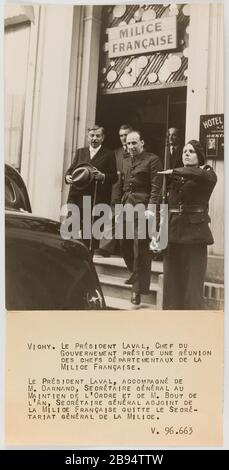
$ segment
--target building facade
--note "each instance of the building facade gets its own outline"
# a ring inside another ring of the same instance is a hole
[[[167,125],[181,128],[184,141],[200,138],[200,120],[207,116],[207,122],[211,127],[211,118],[221,119],[224,111],[223,84],[223,4],[193,4],[88,6],[60,5],[6,5],[5,13],[5,158],[20,170],[28,189],[34,213],[53,219],[59,219],[61,206],[66,202],[68,189],[64,182],[64,173],[71,163],[76,147],[85,146],[87,129],[97,119],[107,130],[107,145],[114,148],[118,145],[117,132],[120,124],[127,121],[141,128],[148,148],[163,157]],[[223,275],[223,248],[224,163],[218,152],[207,159],[217,173],[218,181],[211,200],[211,225],[215,242],[209,249],[209,277],[222,283]],[[221,126],[214,135],[219,136],[223,132]]]

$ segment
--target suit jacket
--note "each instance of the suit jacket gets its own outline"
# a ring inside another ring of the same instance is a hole
[[[213,238],[208,225],[210,221],[208,213],[208,203],[217,180],[216,174],[210,166],[206,164],[205,168],[185,167],[174,169],[171,177],[168,182],[168,200],[169,210],[183,205],[182,213],[169,212],[169,242],[175,243],[186,244],[198,243],[201,244],[213,244]],[[197,211],[202,209],[202,213]]]
[[[174,148],[174,153],[172,156],[169,148],[169,160],[167,163],[167,168],[165,169],[170,169],[179,168],[183,166],[182,158],[183,148],[183,147],[179,145],[175,150]]]
[[[122,203],[124,204],[128,203],[134,206],[139,203],[142,203],[146,205],[158,203],[162,180],[161,176],[156,173],[162,169],[160,158],[154,154],[143,151],[141,154],[133,158],[129,155],[123,160],[122,181]]]
[[[113,184],[112,190],[111,201],[113,207],[115,204],[120,202],[120,192],[121,182],[121,178],[123,167],[123,160],[129,156],[128,152],[125,152],[123,147],[121,147],[117,149],[116,148],[115,153],[117,172],[117,182]]]
[[[90,163],[96,168],[100,171],[105,174],[105,179],[104,183],[100,182],[98,183],[97,192],[96,203],[105,203],[110,204],[111,198],[111,192],[112,186],[117,180],[117,176],[116,161],[115,157],[114,152],[108,149],[102,146],[91,160],[90,155],[89,147],[77,149],[72,164],[66,173],[66,176],[70,174],[71,175],[76,166],[83,163]],[[78,190],[73,183],[70,187],[69,194],[67,202],[76,204],[80,207],[82,207],[83,201],[83,196],[89,195],[93,198],[95,186],[95,182],[91,182],[93,183],[83,190]]]

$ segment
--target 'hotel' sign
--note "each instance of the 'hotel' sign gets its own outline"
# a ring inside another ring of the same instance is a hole
[[[130,55],[141,54],[171,49],[175,49],[177,46],[177,33],[176,16],[171,17],[167,17],[155,20],[136,23],[118,27],[108,28],[108,38],[109,56],[110,58]]]

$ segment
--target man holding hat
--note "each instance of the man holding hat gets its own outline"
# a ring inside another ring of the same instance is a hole
[[[83,206],[84,196],[91,196],[91,208],[96,204],[110,204],[111,198],[111,192],[112,186],[117,180],[116,158],[113,151],[107,149],[103,145],[105,134],[104,128],[96,124],[88,129],[88,147],[77,149],[75,155],[73,162],[69,169],[67,170],[65,178],[67,184],[71,184],[70,188],[67,203],[77,205],[80,210],[80,221],[81,233],[83,228]],[[85,240],[82,232],[82,238],[86,245],[90,246],[90,240]]]
[[[163,309],[174,310],[180,309],[185,310],[204,309],[203,296],[203,291],[207,260],[207,245],[213,244],[213,238],[209,226],[210,219],[208,213],[208,206],[210,197],[216,183],[217,179],[215,172],[209,165],[204,165],[205,159],[205,155],[201,144],[195,140],[191,140],[184,146],[182,158],[184,167],[164,170],[158,173],[168,175],[168,206],[169,210],[168,233],[168,246],[164,253],[164,277],[163,300]]]

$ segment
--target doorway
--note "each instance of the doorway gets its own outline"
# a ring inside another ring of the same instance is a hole
[[[106,131],[106,146],[112,149],[120,147],[118,132],[120,125],[124,123],[129,123],[135,128],[141,130],[145,143],[145,149],[158,155],[163,160],[164,154],[166,131],[167,107],[167,101],[169,96],[169,106],[168,127],[178,127],[181,131],[182,140],[184,143],[185,137],[186,105],[186,87],[176,87],[172,88],[129,92],[126,93],[117,91],[116,93],[100,95],[98,98],[97,107],[96,121],[105,127]]]

